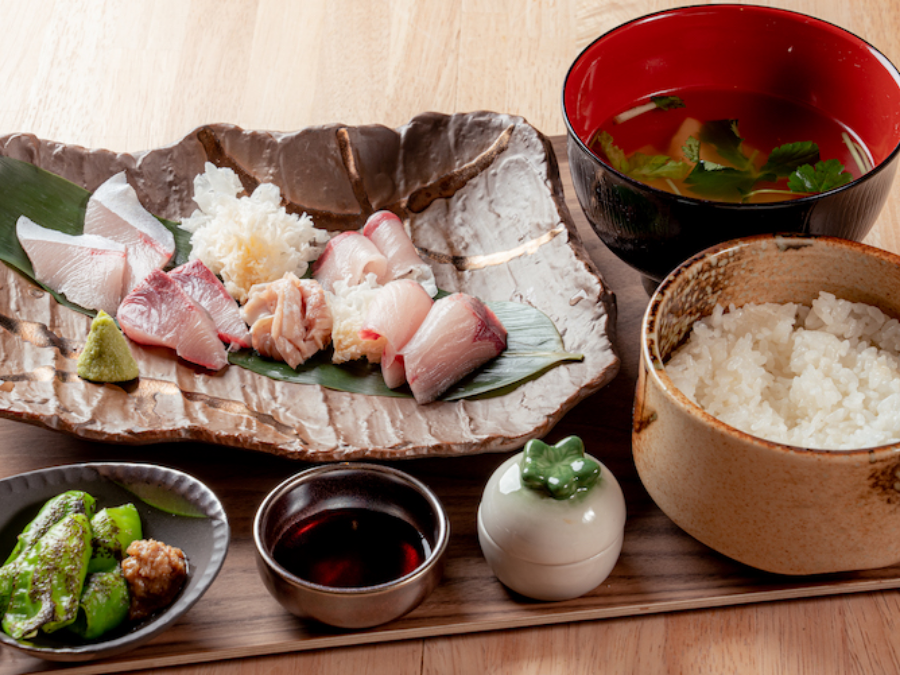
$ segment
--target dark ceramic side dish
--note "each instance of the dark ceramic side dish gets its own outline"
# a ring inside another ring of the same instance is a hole
[[[568,157],[577,197],[591,225],[610,250],[655,283],[688,257],[716,243],[748,235],[782,232],[828,235],[861,241],[876,221],[891,186],[900,153],[900,73],[881,53],[861,39],[832,24],[808,16],[775,8],[737,5],[712,5],[679,8],[638,18],[601,36],[579,55],[566,76],[563,91],[563,108],[568,134]],[[794,200],[764,204],[733,204],[679,196],[647,186],[611,168],[588,148],[589,139],[603,121],[650,97],[698,88],[726,88],[735,86],[816,107],[856,132],[872,152],[875,169],[839,188]]]
[[[94,641],[82,640],[69,631],[61,630],[49,635],[42,634],[28,642],[18,642],[0,631],[0,644],[46,660],[76,662],[110,657],[132,649],[146,642],[171,626],[198,601],[216,577],[225,559],[230,539],[230,529],[224,509],[215,494],[202,482],[180,471],[155,465],[130,463],[90,463],[56,467],[27,473],[0,480],[0,559],[4,560],[15,545],[17,536],[47,500],[67,490],[80,489],[93,495],[101,507],[131,502],[139,510],[145,538],[152,538],[181,548],[189,559],[188,581],[172,605],[136,624],[129,623]]]

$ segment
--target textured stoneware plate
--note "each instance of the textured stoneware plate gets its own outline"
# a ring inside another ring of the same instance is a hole
[[[617,373],[619,362],[610,342],[615,325],[615,300],[586,253],[565,204],[555,156],[548,140],[520,117],[482,112],[449,116],[426,112],[401,127],[328,125],[290,133],[247,131],[226,124],[201,127],[173,146],[129,155],[67,146],[20,134],[0,138],[0,153],[31,162],[93,191],[107,177],[124,168],[149,211],[177,222],[194,211],[192,181],[207,161],[236,169],[248,189],[265,180],[280,185],[289,210],[309,213],[317,225],[331,230],[358,229],[373,210],[388,208],[402,215],[416,245],[433,266],[440,289],[461,290],[488,301],[507,300],[531,304],[548,315],[560,331],[567,351],[584,354],[583,361],[563,364],[507,394],[483,399],[418,405],[411,399],[375,397],[271,380],[234,366],[214,375],[195,369],[164,348],[134,348],[142,376],[134,387],[97,386],[79,380],[75,374],[76,359],[88,330],[89,318],[64,308],[4,265],[0,273],[0,415],[93,439],[132,443],[196,439],[313,461],[452,455],[513,449],[548,432],[573,405],[599,389]]]
[[[216,577],[224,562],[230,539],[230,529],[224,509],[215,494],[200,481],[180,471],[149,464],[112,463],[89,463],[57,467],[27,473],[0,480],[0,561],[5,560],[15,545],[17,536],[47,500],[70,489],[85,490],[97,499],[97,508],[117,506],[130,502],[137,508],[141,518],[144,538],[152,538],[183,549],[189,563],[188,582],[172,605],[136,624],[122,626],[96,641],[84,641],[66,630],[39,636],[28,644],[18,643],[0,630],[0,643],[46,660],[61,661],[83,661],[109,657],[132,649],[148,641],[173,624],[196,603]]]

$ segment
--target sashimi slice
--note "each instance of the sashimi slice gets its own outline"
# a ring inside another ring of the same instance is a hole
[[[219,338],[215,323],[208,313],[196,302],[173,280],[161,270],[154,270],[121,302],[117,318],[124,333],[132,340],[141,344],[162,346],[174,349],[181,358],[213,370],[219,370],[228,364],[226,349]]]
[[[208,312],[216,324],[219,337],[224,342],[246,348],[251,347],[248,327],[241,318],[239,306],[227,291],[222,283],[203,262],[198,259],[180,266],[169,272],[169,276],[192,298]]]
[[[456,293],[435,301],[424,321],[415,334],[400,352],[404,360],[407,381],[417,402],[423,404],[433,401],[464,376],[501,353],[506,347],[507,331],[491,310],[474,297],[461,293]]]
[[[99,186],[89,199],[85,216],[84,233],[103,236],[125,245],[128,253],[128,264],[123,290],[123,296],[128,293],[154,269],[160,269],[168,263],[175,251],[174,235],[141,205],[135,191],[128,183],[124,171],[113,176]]]
[[[423,285],[432,298],[438,293],[432,268],[420,257],[400,218],[391,212],[382,210],[370,215],[363,229],[363,234],[372,241],[388,261],[388,272],[387,276],[388,280],[411,279]]]
[[[358,285],[369,273],[374,273],[379,284],[385,283],[389,263],[372,241],[358,232],[348,230],[330,239],[323,252],[314,265],[313,276],[326,291],[332,291],[334,282],[342,278],[350,285]]]
[[[126,267],[126,250],[123,245],[103,237],[95,235],[70,235],[38,225],[25,216],[20,216],[17,221],[16,232],[20,243],[31,261],[35,277],[54,291],[62,294],[72,303],[88,309],[102,310],[111,315],[115,315],[122,296],[122,284]]]
[[[317,281],[309,279],[301,279],[288,271],[281,279],[251,287],[247,302],[241,309],[241,316],[250,327],[252,346],[263,356],[284,361],[294,369],[327,345],[331,341],[332,317],[323,289]]]
[[[390,282],[381,288],[370,304],[360,332],[361,339],[376,340],[385,336],[386,343],[381,360],[382,375],[387,386],[392,389],[400,386],[406,381],[403,356],[398,353],[413,336],[423,322],[434,302],[426,290],[417,282],[410,280],[399,280]]]

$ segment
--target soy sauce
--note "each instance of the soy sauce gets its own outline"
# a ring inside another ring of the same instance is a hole
[[[397,579],[412,572],[424,562],[430,550],[429,544],[417,529],[401,518],[379,511],[357,508],[328,510],[299,521],[288,529],[274,546],[273,556],[280,565],[298,577],[320,585],[339,588],[356,588],[376,585]]]

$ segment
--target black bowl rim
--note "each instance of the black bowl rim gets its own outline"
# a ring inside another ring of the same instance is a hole
[[[824,26],[830,26],[865,45],[880,59],[887,70],[892,72],[900,84],[900,70],[882,52],[869,42],[852,32],[832,22],[807,14],[782,8],[750,4],[723,3],[708,5],[694,4],[656,11],[635,18],[618,25],[600,35],[580,51],[567,70],[563,83],[561,95],[562,111],[568,139],[576,144],[592,160],[633,187],[662,198],[693,205],[710,205],[727,210],[731,209],[762,212],[793,208],[818,201],[824,197],[840,193],[865,182],[890,166],[900,153],[900,141],[884,160],[862,175],[846,184],[821,193],[780,201],[750,204],[736,203],[674,194],[649,185],[620,172],[605,162],[589,149],[572,127],[565,101],[568,82],[574,68],[594,45],[614,33],[633,24],[663,15],[677,14],[694,10],[717,11],[721,9],[732,10],[738,8],[744,11],[762,11],[805,19]]]
[[[682,263],[668,274],[659,285],[651,297],[641,321],[640,336],[640,358],[647,366],[648,377],[653,377],[675,404],[687,414],[699,419],[709,426],[724,429],[726,433],[772,452],[806,455],[813,457],[829,457],[834,461],[848,460],[852,463],[873,458],[897,456],[900,452],[900,442],[862,448],[842,449],[810,448],[771,441],[740,430],[720,420],[703,409],[687,397],[671,380],[659,353],[656,342],[651,343],[647,336],[657,323],[656,317],[662,301],[662,295],[676,282],[677,278],[693,267],[701,264],[708,259],[738,248],[757,247],[767,242],[778,243],[794,241],[794,245],[818,245],[853,251],[861,255],[881,258],[900,267],[900,255],[866,244],[828,235],[815,235],[800,233],[776,233],[746,236],[716,244],[696,254]]]
[[[253,522],[253,538],[257,553],[267,568],[294,585],[316,593],[336,597],[356,597],[383,594],[408,585],[429,574],[436,564],[440,564],[448,545],[450,533],[449,517],[440,501],[433,491],[421,481],[408,473],[389,466],[364,462],[341,462],[310,467],[288,478],[269,492],[258,508]],[[416,569],[405,575],[378,585],[345,588],[320,585],[293,574],[278,563],[269,553],[262,540],[262,527],[264,518],[275,501],[298,484],[310,480],[323,473],[348,470],[386,474],[408,483],[419,491],[432,506],[438,517],[438,534],[429,556]]]
[[[231,534],[226,512],[215,493],[202,481],[180,470],[150,463],[106,462],[90,462],[51,467],[18,474],[0,480],[0,484],[21,482],[27,484],[35,480],[46,480],[55,476],[82,476],[86,479],[115,480],[129,477],[156,483],[164,481],[201,510],[212,523],[213,543],[209,562],[194,587],[183,592],[172,605],[135,630],[110,640],[65,647],[44,647],[20,643],[0,630],[0,643],[22,652],[45,660],[74,662],[101,659],[132,650],[145,643],[170,627],[198,601],[214,581],[222,567],[229,547]]]

